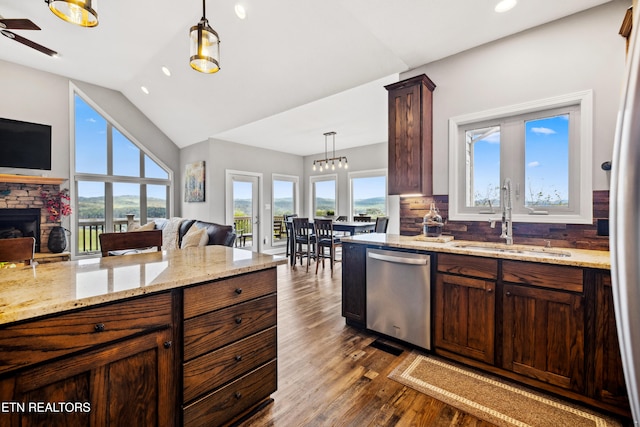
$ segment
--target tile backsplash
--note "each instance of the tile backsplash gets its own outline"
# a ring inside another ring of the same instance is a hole
[[[599,250],[609,250],[609,237],[598,234],[598,220],[609,219],[609,191],[593,191],[593,224],[557,224],[535,223],[513,223],[514,244],[524,244],[543,245],[549,240],[552,247],[560,247]],[[404,197],[400,199],[400,235],[416,235],[422,232],[422,219],[429,209],[430,202],[435,202],[445,222],[443,234],[453,235],[455,239],[462,240],[501,242],[500,235],[500,224],[492,229],[487,221],[448,221],[448,195],[435,196],[429,197]]]

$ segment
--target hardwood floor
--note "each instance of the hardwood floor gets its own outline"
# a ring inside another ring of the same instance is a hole
[[[329,267],[319,270],[317,277],[311,270],[306,274],[304,266],[293,269],[288,265],[278,266],[278,391],[272,395],[274,402],[240,425],[244,427],[269,426],[283,427],[308,426],[493,426],[485,422],[391,380],[386,377],[409,351],[408,347],[399,357],[370,346],[377,336],[347,326],[341,314],[341,264],[338,263],[332,280]]]

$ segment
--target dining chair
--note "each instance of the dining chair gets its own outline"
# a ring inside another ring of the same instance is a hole
[[[140,249],[144,249],[152,247],[157,247],[157,251],[161,251],[163,242],[162,235],[162,230],[157,229],[155,230],[125,232],[101,233],[99,236],[101,251],[103,257],[115,255],[123,255],[129,253],[137,253]]]
[[[13,262],[24,263],[25,265],[29,265],[33,262],[35,247],[35,237],[20,237],[16,238],[0,239],[0,262]]]
[[[375,233],[386,233],[387,231],[389,218],[387,217],[377,217],[376,220],[376,224],[374,230]]]
[[[295,259],[293,255],[296,248],[292,249],[292,242],[294,241],[293,222],[291,221],[285,220],[286,244],[286,256],[290,261],[290,265],[294,265],[294,259]]]
[[[353,217],[354,222],[371,222],[371,216],[366,216],[358,215]]]
[[[316,253],[316,237],[313,232],[312,225],[307,218],[301,218],[293,217],[293,226],[295,242],[294,265],[298,256],[300,259],[300,264],[302,264],[302,257],[307,256],[307,273],[308,271],[311,257],[315,257]]]
[[[338,216],[335,221],[340,222],[346,222],[348,220],[347,216]]]
[[[334,263],[341,261],[336,259],[336,248],[341,246],[340,238],[334,235],[333,228],[333,222],[329,219],[316,219],[314,222],[315,228],[317,252],[316,267],[316,274],[317,274],[320,261],[322,259],[323,270],[325,258],[329,258],[331,271],[331,277],[333,277]],[[328,247],[329,251],[328,256],[325,251]]]

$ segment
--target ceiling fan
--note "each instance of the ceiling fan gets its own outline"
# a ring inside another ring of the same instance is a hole
[[[9,30],[40,30],[42,29],[28,19],[7,19],[0,16],[0,33],[8,38],[23,44],[50,56],[56,56],[57,52],[23,37]]]

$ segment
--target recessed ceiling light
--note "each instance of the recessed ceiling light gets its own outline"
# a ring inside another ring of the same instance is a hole
[[[508,11],[515,7],[517,3],[517,0],[501,0],[494,8],[495,12],[499,13],[503,13]]]
[[[171,76],[171,71],[165,66],[162,67],[162,72],[167,76]]]
[[[244,20],[246,17],[246,10],[243,5],[239,4],[236,4],[234,9],[236,14],[238,18]]]
[[[144,86],[141,86],[141,88],[142,92],[146,94],[147,95],[149,94],[149,90]]]

